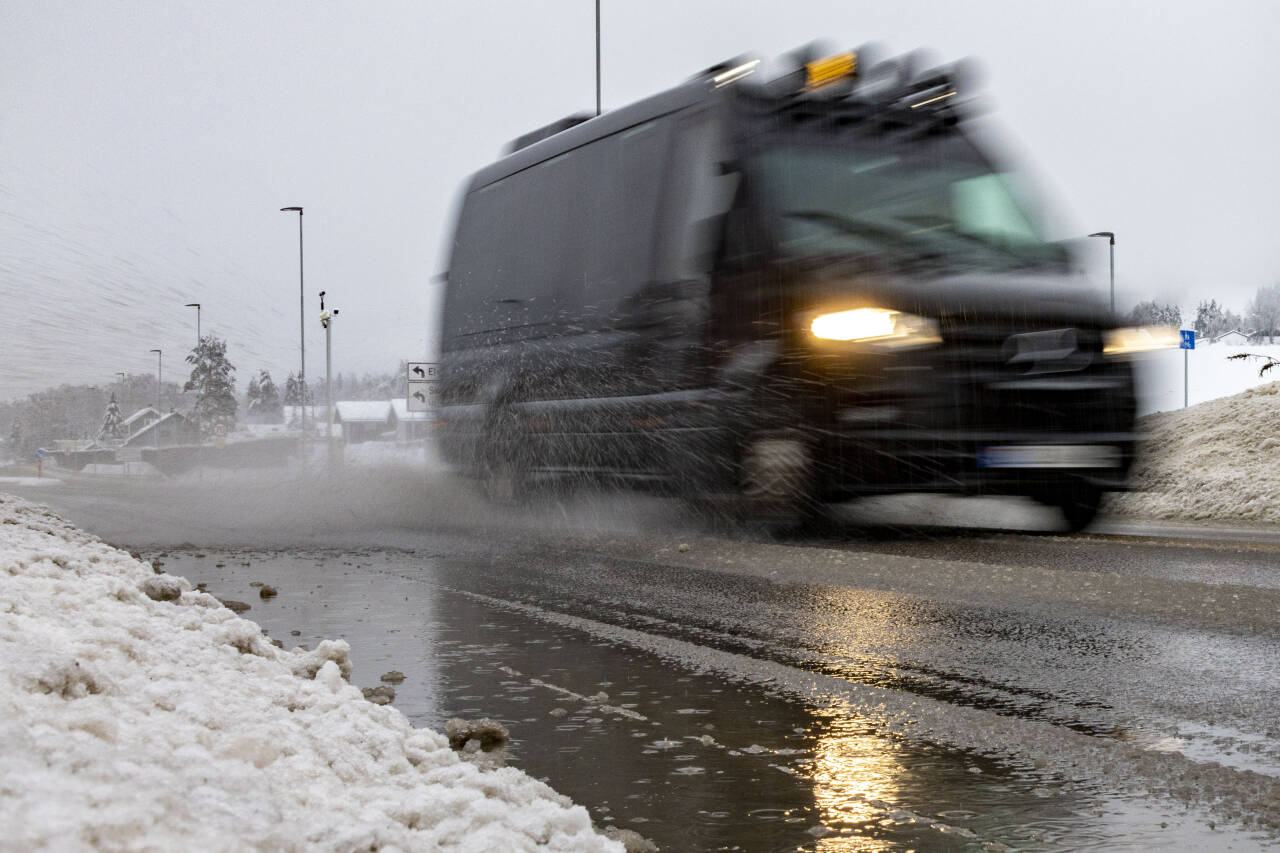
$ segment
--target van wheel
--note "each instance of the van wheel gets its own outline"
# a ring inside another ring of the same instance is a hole
[[[788,527],[802,527],[812,519],[820,516],[822,505],[817,501],[815,468],[811,445],[795,431],[759,433],[749,438],[745,446],[742,463],[742,489],[752,515]]]
[[[1060,492],[1050,502],[1057,505],[1063,516],[1069,532],[1079,532],[1087,528],[1095,519],[1099,511],[1103,496],[1102,490],[1087,483],[1064,484]]]
[[[507,408],[494,416],[487,429],[482,449],[479,469],[481,489],[486,499],[495,504],[509,506],[523,502],[529,496],[529,478],[527,469],[526,452],[517,416]]]

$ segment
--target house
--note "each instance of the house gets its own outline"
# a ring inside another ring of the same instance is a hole
[[[153,446],[167,446],[199,443],[199,431],[195,424],[179,413],[171,412],[161,417],[151,421],[145,426],[132,432],[122,446],[135,448]]]
[[[338,401],[334,403],[334,424],[341,424],[343,439],[350,444],[354,444],[375,439],[394,428],[392,404],[387,401]]]
[[[162,412],[152,407],[144,407],[120,422],[120,428],[124,437],[129,438],[136,432],[159,420]]]
[[[430,425],[436,417],[433,412],[408,411],[407,398],[392,398],[390,402],[392,409],[392,422],[395,430],[397,442],[405,442],[425,439],[428,436]]]
[[[1250,333],[1237,329],[1232,329],[1210,339],[1209,343],[1214,344],[1224,344],[1236,346],[1250,343],[1251,339]]]

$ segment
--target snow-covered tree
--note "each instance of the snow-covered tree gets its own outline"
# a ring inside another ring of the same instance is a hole
[[[1254,297],[1249,304],[1247,310],[1248,321],[1259,335],[1267,335],[1269,343],[1274,343],[1276,335],[1280,333],[1280,283],[1259,287]]]
[[[298,406],[311,403],[314,399],[310,388],[306,387],[305,383],[291,372],[286,381],[283,405]]]
[[[226,357],[226,342],[209,335],[201,338],[200,343],[186,359],[193,367],[186,387],[198,393],[193,416],[205,434],[219,423],[230,429],[235,425],[237,404],[234,392],[234,368]]]
[[[258,422],[267,423],[280,423],[283,417],[283,406],[279,392],[267,370],[261,370],[259,375],[250,380],[247,407],[249,412]]]
[[[1197,307],[1195,323],[1194,327],[1198,337],[1207,338],[1212,338],[1234,329],[1240,328],[1243,324],[1241,317],[1212,299],[1208,301],[1201,301]]]
[[[1181,326],[1181,311],[1178,306],[1170,304],[1161,305],[1152,300],[1139,303],[1134,307],[1128,316],[1128,322],[1132,325],[1148,325]]]
[[[112,393],[106,409],[103,422],[98,434],[98,439],[119,439],[124,438],[124,430],[122,424],[122,415],[114,393]]]
[[[260,397],[261,395],[258,377],[251,377],[246,390],[246,410],[251,416],[255,415],[260,407]]]

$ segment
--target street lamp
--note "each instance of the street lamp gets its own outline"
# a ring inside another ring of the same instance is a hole
[[[299,216],[299,263],[300,285],[300,342],[301,360],[299,376],[299,383],[301,387],[301,424],[304,434],[306,430],[306,406],[307,388],[305,380],[305,314],[303,244],[303,208],[299,206],[282,207],[280,212],[297,212]]]
[[[150,352],[156,353],[158,362],[157,373],[157,389],[156,402],[157,420],[155,423],[153,439],[157,447],[159,442],[159,421],[163,416],[161,409],[162,367],[162,349],[151,349]]]
[[[197,348],[199,348],[201,339],[200,324],[201,303],[187,303],[184,307],[193,307],[196,309],[197,317]]]
[[[161,410],[162,367],[162,349],[151,349],[150,352],[157,354],[158,365],[157,372],[157,385],[156,408],[158,414]]]
[[[322,326],[325,330],[326,344],[326,395],[328,411],[328,419],[326,431],[326,440],[329,444],[330,452],[332,452],[332,428],[334,420],[335,405],[333,400],[332,383],[331,350],[331,328],[333,321],[340,312],[335,308],[330,311],[325,309],[324,301],[325,291],[319,291],[321,313],[320,317]]]
[[[1114,316],[1115,310],[1115,237],[1113,232],[1107,231],[1102,231],[1091,233],[1089,237],[1102,237],[1108,239],[1110,248],[1110,311]]]
[[[125,382],[127,374],[124,372],[116,372],[115,374],[118,378],[117,383],[120,385],[121,391],[120,407],[128,409],[123,396],[123,392],[125,389]]]

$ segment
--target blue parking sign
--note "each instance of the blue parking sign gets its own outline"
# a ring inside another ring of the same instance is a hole
[[[1195,350],[1195,330],[1180,330],[1180,348],[1188,350]]]

